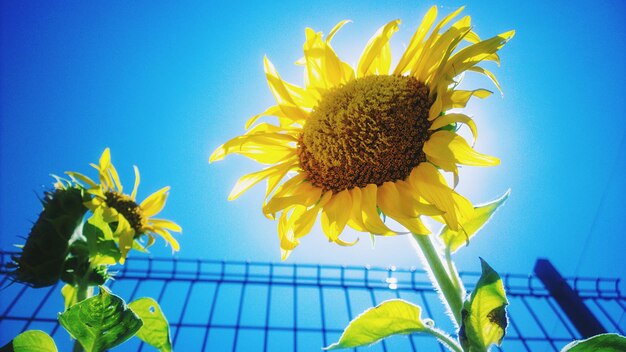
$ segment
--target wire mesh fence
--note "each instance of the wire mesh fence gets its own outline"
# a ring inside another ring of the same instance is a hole
[[[156,298],[170,322],[174,349],[180,351],[317,351],[337,340],[349,321],[364,310],[391,298],[402,298],[421,306],[425,317],[433,319],[436,325],[446,331],[454,330],[425,272],[414,268],[409,269],[250,262],[146,258],[137,257],[128,260],[125,266],[119,267],[115,277],[108,285],[114,293],[129,301],[146,296]],[[557,351],[571,340],[582,338],[569,319],[536,276],[530,275],[502,274],[502,278],[509,298],[509,327],[502,347],[494,350],[515,351]],[[61,284],[36,290],[19,284],[9,285],[10,279],[6,275],[6,265],[10,260],[10,253],[0,252],[0,287],[4,287],[0,293],[0,344],[5,344],[23,330],[40,329],[52,335],[61,351],[70,350],[72,344],[68,333],[58,325],[56,316],[64,308],[60,292]],[[619,279],[573,278],[567,281],[607,330],[623,334],[626,327],[626,297],[621,295]],[[436,341],[428,336],[411,335],[394,337],[369,347],[353,349],[357,351],[445,351]],[[115,349],[122,351],[149,351],[154,349],[134,338]],[[480,273],[461,273],[467,289],[471,290],[479,277]]]

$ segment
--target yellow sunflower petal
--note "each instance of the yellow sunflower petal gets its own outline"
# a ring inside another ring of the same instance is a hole
[[[300,173],[289,179],[278,187],[273,197],[284,197],[293,195],[298,190],[298,186],[306,180],[306,174]]]
[[[147,197],[140,205],[143,212],[144,217],[149,218],[159,213],[163,208],[166,202],[170,188],[168,185]]]
[[[107,146],[103,152],[99,160],[99,169],[101,170],[107,170],[110,164],[110,150]]]
[[[429,139],[424,145],[423,150],[427,155],[442,160],[454,161],[458,164],[477,166],[494,166],[499,164],[499,159],[495,157],[482,154],[477,152],[466,142],[464,138],[453,132],[443,130],[433,133]]]
[[[114,237],[118,239],[119,243],[119,247],[121,255],[120,260],[120,264],[124,264],[126,258],[128,253],[132,248],[135,232],[130,226],[127,220],[122,216],[118,216],[116,220],[118,224],[115,232]]]
[[[308,117],[308,113],[299,106],[297,105],[296,100],[303,101],[307,98],[300,96],[294,96],[302,92],[297,92],[292,88],[296,86],[288,86],[279,76],[274,66],[267,57],[264,57],[264,64],[266,76],[270,89],[283,113],[287,116],[290,116],[292,119],[303,120]]]
[[[131,197],[134,201],[136,198],[136,196],[139,184],[140,184],[140,175],[139,170],[137,166],[133,165],[133,167],[135,175],[135,179],[133,189],[131,195]]]
[[[304,207],[297,207],[290,216],[289,211],[284,211],[279,218],[278,227],[278,232],[280,247],[283,250],[287,251],[291,251],[296,248],[299,242],[295,237],[292,226],[290,226],[293,218],[298,216],[302,213],[302,208],[307,209]]]
[[[96,200],[96,198],[93,199],[82,203],[88,209],[93,212],[95,212],[98,207],[100,206],[100,200]]]
[[[443,94],[437,94],[437,96],[433,104],[429,109],[429,115],[428,120],[431,121],[440,116],[441,116],[441,114],[444,110],[443,101],[444,97]]]
[[[368,42],[360,58],[357,68],[357,78],[373,74],[388,74],[391,62],[391,57],[389,43],[391,36],[397,31],[400,20],[394,20],[381,27]]]
[[[100,207],[103,209],[102,212],[102,216],[104,221],[108,223],[115,222],[119,220],[120,216],[118,212],[115,208],[108,207],[104,206],[106,207]]]
[[[437,130],[445,126],[449,125],[453,123],[463,123],[467,125],[470,129],[474,140],[472,144],[477,140],[478,134],[476,125],[472,119],[468,116],[463,114],[457,113],[452,113],[441,116],[434,121],[429,130]]]
[[[489,57],[500,49],[514,36],[515,32],[513,30],[498,35],[467,47],[460,50],[450,58],[446,65],[445,72],[448,77],[454,77],[479,63]]]
[[[77,179],[85,183],[92,188],[99,188],[99,186],[90,178],[80,173],[76,172],[71,172],[69,171],[64,173],[70,176]]]
[[[344,190],[333,196],[323,208],[321,214],[321,223],[322,229],[328,238],[333,242],[337,240],[344,229],[350,216],[350,214],[352,207],[352,201],[349,190]]]
[[[278,186],[281,181],[285,178],[289,171],[298,165],[296,161],[294,161],[283,163],[285,164],[278,169],[275,173],[270,174],[267,178],[267,184],[265,198],[266,200],[270,195]]]
[[[378,196],[377,201],[382,211],[388,216],[394,219],[413,233],[420,234],[427,234],[431,232],[426,228],[418,217],[419,215],[414,206],[414,202],[412,196],[409,194],[399,192],[394,182],[386,182],[380,187],[378,187]]]
[[[455,90],[448,93],[442,95],[442,110],[446,110],[454,108],[465,108],[468,102],[471,97],[476,97],[482,99],[489,97],[492,93],[491,91],[484,89],[478,89],[474,90]]]
[[[87,190],[87,193],[91,194],[98,197],[102,199],[106,199],[106,197],[103,190],[100,188],[94,188]]]
[[[327,89],[343,84],[355,76],[351,66],[340,60],[328,42],[322,39],[322,34],[316,32],[310,28],[306,28],[305,32],[306,38],[304,46],[304,56],[306,61],[305,70],[305,85],[312,90]]]
[[[286,136],[297,137],[301,131],[301,127],[283,126],[278,126],[264,122],[266,123],[261,123],[247,130],[244,135],[248,137],[252,135],[266,135],[281,134]]]
[[[494,74],[490,71],[479,66],[474,66],[469,68],[468,67],[468,71],[478,72],[478,73],[482,74],[490,79],[494,84],[503,96],[503,92],[499,83],[497,79]]]
[[[410,205],[416,210],[417,214],[429,216],[435,216],[443,214],[443,212],[435,206],[427,203],[423,197],[419,194],[418,190],[413,187],[410,183],[406,181],[399,180],[394,183],[400,195],[407,196],[411,196],[414,201]]]
[[[259,114],[253,116],[247,121],[245,125],[245,129],[249,129],[259,118],[266,116],[274,116],[278,118],[282,126],[282,121],[286,119],[290,122],[295,122],[285,115],[278,104],[267,109],[263,112]]]
[[[417,188],[421,195],[430,203],[436,206],[444,212],[443,217],[450,228],[454,230],[459,230],[459,224],[472,217],[474,209],[470,202],[450,188],[443,177],[433,165],[424,161],[410,173],[409,180],[413,187]]]
[[[481,41],[480,37],[474,32],[472,31],[470,31],[463,39],[473,44],[477,43]]]
[[[309,209],[304,212],[299,218],[294,220],[294,232],[295,236],[299,238],[305,236],[310,232],[321,209],[321,208],[325,206],[331,198],[333,193],[332,191],[326,191],[318,203]]]
[[[469,16],[466,16],[453,24],[450,28],[436,39],[429,51],[429,55],[424,60],[423,72],[421,76],[426,84],[433,83],[432,87],[436,87],[439,83],[437,78],[444,70],[445,64],[452,53],[461,42],[464,37],[470,32],[471,21]]]
[[[170,230],[177,232],[182,232],[182,228],[177,224],[172,221],[164,219],[150,219],[149,222],[154,228],[162,228]]]
[[[386,182],[377,188],[377,202],[381,210],[385,215],[393,217],[411,217],[419,215],[412,205],[412,198],[409,199],[410,195],[400,195],[394,182]]]
[[[359,240],[359,238],[356,238],[354,241],[350,242],[343,241],[342,239],[338,238],[336,238],[333,242],[341,246],[342,246],[346,247],[355,245]]]
[[[352,206],[351,213],[350,217],[348,221],[348,225],[354,229],[361,232],[369,232],[365,225],[364,226],[361,210],[361,205],[362,201],[361,190],[358,186],[350,190],[352,201]]]
[[[263,212],[266,214],[274,214],[290,206],[297,205],[309,206],[315,204],[320,198],[322,194],[322,190],[320,188],[313,186],[308,182],[304,182],[297,186],[293,195],[282,197],[275,196],[269,200],[267,204],[263,208]]]
[[[246,191],[256,184],[264,179],[276,174],[284,175],[293,164],[288,163],[286,164],[280,164],[252,173],[242,176],[236,183],[228,197],[229,201],[233,200],[237,198]]]
[[[117,191],[121,193],[123,192],[123,187],[120,180],[118,173],[116,169],[112,163],[111,164],[110,162],[108,171],[113,181]]]
[[[398,63],[393,73],[395,75],[403,75],[409,72],[411,65],[416,59],[420,57],[420,54],[423,49],[423,44],[422,42],[435,20],[437,15],[437,6],[432,6],[424,17],[420,25],[413,35],[407,48]]]
[[[425,68],[427,64],[428,59],[433,53],[431,49],[434,43],[440,36],[439,32],[442,28],[462,11],[465,7],[460,7],[460,8],[444,17],[435,27],[430,35],[424,44],[424,50],[422,50],[420,57],[416,60],[414,62],[413,66],[410,71],[412,76],[423,82],[425,81]]]
[[[353,22],[350,20],[342,20],[334,26],[327,36],[326,41],[328,44],[332,40],[334,36],[345,24]]]
[[[439,168],[443,169],[445,171],[454,173],[455,179],[455,188],[458,183],[458,167],[455,161],[453,160],[443,159],[439,159],[435,157],[427,155],[427,160],[438,167]]]
[[[180,250],[180,246],[178,242],[167,230],[160,228],[156,228],[155,227],[154,232],[155,233],[162,237],[166,242],[172,246],[172,251],[176,252]]]
[[[108,171],[111,164],[110,154],[110,150],[107,146],[103,152],[99,160],[99,165],[92,164],[90,165],[98,170],[101,183],[105,184],[107,188],[112,189],[114,188],[114,183],[110,176]]]
[[[295,152],[295,147],[289,144],[295,144],[297,140],[291,135],[279,133],[256,133],[254,134],[239,136],[232,139],[217,148],[210,156],[209,162],[213,162],[221,160],[228,154],[239,154],[263,164],[274,164],[296,155]]]
[[[384,223],[380,217],[377,210],[377,186],[374,184],[370,184],[361,189],[361,199],[362,203],[361,207],[363,223],[370,233],[387,236],[397,234],[393,230],[389,229]]]

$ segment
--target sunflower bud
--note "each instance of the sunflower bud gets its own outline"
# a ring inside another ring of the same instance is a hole
[[[23,247],[21,253],[12,257],[13,262],[8,265],[11,270],[10,275],[13,281],[19,282],[36,288],[54,285],[60,278],[66,258],[69,252],[69,242],[76,228],[81,224],[83,217],[88,209],[82,204],[90,199],[82,187],[73,185],[60,187],[50,192],[45,192],[42,202],[44,208],[33,226]]]

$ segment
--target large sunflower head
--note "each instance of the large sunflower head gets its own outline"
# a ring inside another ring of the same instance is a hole
[[[395,67],[391,67],[390,37],[398,30],[399,20],[392,21],[380,28],[368,42],[355,68],[340,59],[331,46],[331,39],[348,20],[338,23],[325,39],[321,33],[307,27],[303,58],[297,62],[305,68],[305,81],[302,87],[283,81],[268,58],[264,59],[266,77],[277,104],[250,119],[246,125],[247,132],[218,147],[210,157],[210,161],[222,160],[227,154],[241,154],[269,167],[240,178],[228,199],[234,199],[258,182],[267,178],[267,190],[262,212],[274,219],[280,212],[278,230],[283,260],[298,244],[300,238],[309,232],[320,214],[322,228],[329,240],[342,245],[351,244],[339,238],[346,225],[358,231],[381,235],[391,235],[405,232],[381,221],[381,214],[393,219],[403,227],[416,234],[430,234],[419,217],[429,216],[446,224],[454,230],[462,229],[463,222],[472,216],[474,210],[471,202],[450,188],[441,171],[452,172],[457,183],[459,165],[490,166],[499,164],[498,158],[478,153],[457,131],[461,123],[468,126],[475,140],[478,131],[472,118],[459,112],[449,113],[451,109],[464,108],[471,97],[485,98],[492,93],[485,89],[465,90],[457,89],[462,74],[469,71],[484,75],[500,88],[495,76],[479,64],[485,61],[500,62],[497,53],[514,34],[513,30],[482,41],[472,29],[469,16],[457,18],[463,7],[448,15],[434,26],[438,10],[433,6],[425,16]],[[275,116],[278,123],[256,122],[263,116]]]
[[[179,244],[169,231],[182,232],[181,226],[169,220],[151,218],[160,212],[165,205],[169,192],[169,185],[153,193],[140,203],[136,202],[136,195],[140,180],[139,169],[134,165],[135,179],[134,187],[130,195],[123,193],[123,187],[115,167],[111,162],[110,151],[107,147],[100,157],[98,164],[89,164],[99,172],[99,183],[95,182],[89,177],[77,172],[65,172],[76,180],[86,183],[88,187],[87,192],[94,196],[84,204],[95,214],[100,214],[107,223],[111,224],[115,231],[114,235],[119,243],[122,260],[126,257],[128,252],[133,246],[133,242],[143,235],[148,237],[147,247],[151,246],[155,240],[154,235],[158,235],[171,245],[174,252],[180,249]]]

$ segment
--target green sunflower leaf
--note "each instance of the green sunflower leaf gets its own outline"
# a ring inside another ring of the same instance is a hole
[[[8,344],[0,348],[0,352],[56,352],[58,351],[54,341],[47,333],[39,330],[28,330],[18,335]]]
[[[141,319],[127,307],[123,299],[113,294],[104,286],[100,286],[100,291],[98,295],[87,299],[71,306],[64,313],[60,313],[58,319],[62,326],[75,338],[80,342],[87,352],[98,352],[106,350],[118,345],[130,338],[140,329],[143,324]]]
[[[398,334],[407,334],[419,332],[428,332],[432,323],[431,319],[422,320],[420,307],[406,301],[398,299],[395,299],[386,301],[375,307],[367,310],[352,320],[344,331],[338,342],[332,344],[324,349],[330,350],[368,345],[372,344],[384,338]]]
[[[140,317],[144,324],[138,332],[137,337],[162,352],[171,352],[172,348],[170,338],[170,333],[169,324],[158,303],[154,299],[147,297],[143,297],[128,304],[129,308]]]
[[[121,254],[119,249],[115,242],[112,231],[108,223],[105,222],[102,214],[102,210],[98,209],[88,220],[83,227],[83,234],[86,238],[91,260],[93,264],[107,264],[112,265],[119,261]]]
[[[456,231],[450,229],[447,225],[443,226],[439,235],[448,249],[453,253],[457,251],[461,247],[469,243],[469,240],[480,231],[491,218],[498,208],[505,203],[509,196],[511,190],[508,190],[503,196],[491,202],[475,207],[474,216],[468,221],[462,224],[462,230]]]
[[[459,338],[465,352],[469,352],[488,351],[489,347],[494,343],[500,345],[505,334],[508,321],[505,308],[508,303],[503,284],[498,274],[481,258],[482,274],[475,288],[470,297],[464,304],[462,311],[462,322],[459,334]]]
[[[584,352],[591,351],[614,352],[619,352],[626,351],[626,337],[613,333],[609,333],[605,334],[600,334],[584,340],[575,341],[565,346],[560,352]]]

